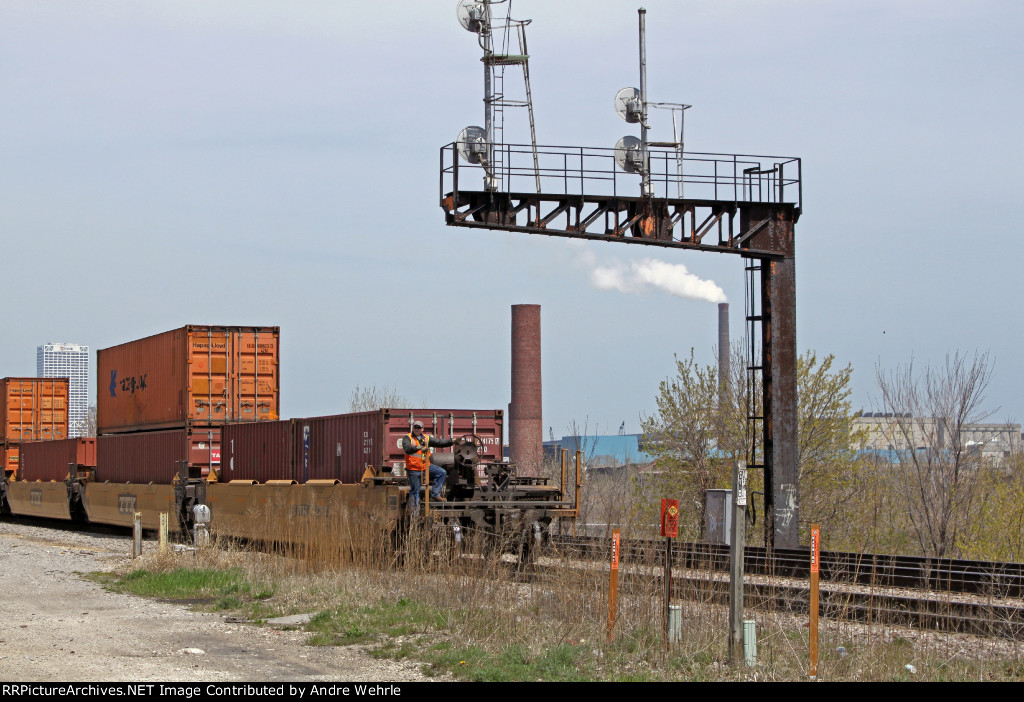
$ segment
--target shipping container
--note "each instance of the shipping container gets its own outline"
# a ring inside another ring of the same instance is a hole
[[[279,419],[279,327],[238,327],[189,325],[185,327],[97,351],[97,425],[100,434],[119,433],[235,422],[271,421]]]
[[[444,438],[474,435],[479,438],[481,445],[479,456],[486,461],[497,461],[502,459],[504,412],[500,410],[385,409],[381,410],[384,429],[384,443],[385,449],[381,464],[404,471],[405,455],[401,446],[402,438],[411,431],[412,423],[416,420],[424,421],[424,432]]]
[[[19,465],[20,445],[16,443],[0,443],[0,454],[1,452],[4,465],[4,473],[9,478],[16,478]]]
[[[221,442],[222,463],[219,478],[222,483],[234,480],[252,480],[263,482],[270,480],[293,480],[291,441],[292,437],[292,420],[238,424],[227,424],[222,427]]]
[[[112,434],[96,437],[96,482],[169,484],[178,474],[180,461],[187,460],[190,466],[189,475],[195,478],[208,476],[211,467],[219,470],[220,458],[220,427],[191,427],[182,429],[126,434]]]
[[[294,480],[301,483],[311,480],[332,479],[347,483],[360,482],[367,466],[388,467],[402,474],[405,466],[405,455],[401,445],[403,436],[410,432],[414,420],[424,421],[426,433],[444,438],[475,434],[481,441],[481,457],[485,460],[501,459],[503,416],[502,410],[381,409],[377,411],[298,419],[255,425],[227,425],[223,427],[224,463],[219,478],[223,482],[234,480]]]
[[[423,421],[425,433],[443,438],[475,434],[482,442],[481,459],[494,460],[501,458],[503,415],[502,410],[396,409],[382,409],[376,411],[314,418],[293,420],[293,461],[294,479],[300,482],[316,479],[337,479],[345,483],[361,481],[367,465],[392,468],[395,473],[404,474],[405,457],[401,439],[410,432],[414,421]]]
[[[18,479],[28,481],[63,481],[69,476],[69,464],[75,463],[77,470],[96,468],[96,438],[78,438],[51,441],[24,443],[20,448]]]
[[[5,378],[0,381],[0,395],[3,399],[2,414],[0,421],[0,442],[21,442],[64,439],[68,436],[68,414],[69,380],[65,378]]]

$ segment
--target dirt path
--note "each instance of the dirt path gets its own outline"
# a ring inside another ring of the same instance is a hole
[[[220,614],[194,612],[180,605],[109,592],[81,577],[81,573],[110,570],[128,554],[129,538],[121,536],[86,534],[0,522],[0,681],[257,681],[372,681],[405,682],[426,680],[415,662],[376,660],[357,647],[313,647],[303,644],[308,634],[226,622]]]

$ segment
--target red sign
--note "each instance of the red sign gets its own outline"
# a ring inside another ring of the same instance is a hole
[[[618,570],[619,565],[620,547],[620,533],[617,529],[613,531],[612,540],[611,567],[612,570]]]
[[[820,547],[820,527],[816,526],[812,526],[811,531],[811,573],[819,573]]]
[[[674,538],[678,538],[678,526],[679,504],[678,500],[672,499],[663,499],[661,507],[661,536],[665,537]]]

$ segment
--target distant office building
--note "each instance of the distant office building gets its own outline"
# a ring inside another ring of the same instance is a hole
[[[85,434],[88,411],[89,389],[89,347],[70,343],[48,343],[37,347],[37,377],[69,377],[69,405],[68,409],[69,429],[68,437],[79,437]]]
[[[854,429],[864,431],[864,442],[860,449],[875,452],[879,456],[894,461],[890,458],[908,450],[918,451],[949,446],[950,438],[944,422],[933,417],[895,416],[891,413],[878,413],[866,412],[854,419]],[[968,451],[978,452],[982,458],[998,460],[1006,458],[1022,450],[1021,425],[1016,423],[976,423],[962,425],[960,433],[961,446]]]

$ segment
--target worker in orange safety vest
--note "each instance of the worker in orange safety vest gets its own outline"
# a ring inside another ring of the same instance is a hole
[[[438,438],[424,433],[423,421],[415,420],[411,432],[403,437],[402,447],[406,457],[406,469],[410,487],[410,500],[411,510],[415,512],[419,507],[419,498],[424,472],[428,472],[431,483],[430,500],[445,501],[440,492],[448,475],[444,469],[430,463],[431,449],[449,447],[455,443],[453,439]]]

